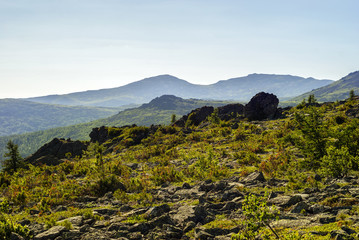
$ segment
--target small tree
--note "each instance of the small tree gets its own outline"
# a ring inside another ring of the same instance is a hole
[[[10,139],[8,143],[7,144],[7,148],[8,152],[4,154],[4,157],[8,159],[6,159],[2,161],[2,171],[5,172],[12,173],[16,172],[18,168],[22,166],[23,163],[21,155],[19,153],[18,149],[18,145],[13,143]]]
[[[176,122],[176,115],[174,114],[172,114],[171,118],[171,122],[172,124]]]
[[[354,90],[352,90],[354,89],[350,90],[349,96],[349,100],[352,100],[350,101],[354,100],[355,96]]]
[[[308,99],[308,103],[311,104],[315,104],[317,101],[315,98],[314,94],[310,94],[312,95],[309,95]]]

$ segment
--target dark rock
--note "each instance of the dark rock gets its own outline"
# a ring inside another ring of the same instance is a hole
[[[216,183],[214,187],[214,190],[217,191],[222,191],[228,186],[228,182],[224,181],[220,181]]]
[[[139,232],[143,234],[147,234],[148,232],[151,228],[151,226],[147,223],[139,223],[135,224],[129,228],[128,227],[128,231],[133,233],[134,232]]]
[[[331,223],[336,221],[336,217],[331,215],[322,215],[318,217],[318,219],[319,223],[324,224],[326,224]]]
[[[133,208],[127,205],[122,205],[124,206],[120,207],[119,211],[122,212],[128,212],[132,210],[133,210]]]
[[[65,227],[61,226],[54,226],[48,230],[35,236],[34,240],[50,240],[54,239],[59,236],[64,232],[67,231]]]
[[[83,151],[87,149],[88,144],[84,142],[78,141],[74,141],[62,139],[55,138],[50,142],[41,147],[41,148],[32,155],[26,158],[24,161],[30,163],[34,165],[40,165],[44,164],[49,165],[57,165],[63,162],[63,160],[60,160],[67,157],[67,153],[71,153],[72,157],[78,156],[82,156]]]
[[[151,208],[146,212],[146,216],[150,219],[161,216],[162,215],[165,213],[169,212],[170,210],[170,209],[169,205],[165,204],[158,206],[156,206]]]
[[[215,185],[212,183],[208,183],[204,182],[204,183],[200,185],[199,190],[200,191],[204,191],[208,192],[214,189]]]
[[[244,106],[241,104],[230,104],[220,107],[218,107],[218,115],[221,120],[223,120],[227,121],[236,117],[238,115],[236,114],[242,115],[244,112]]]
[[[224,201],[230,201],[236,198],[240,197],[244,197],[242,193],[237,189],[235,188],[233,188],[229,190],[224,192],[222,195],[221,199],[222,203]]]
[[[172,225],[166,224],[164,224],[162,228],[164,229],[165,233],[164,239],[180,239],[182,237],[183,233],[183,231],[179,228]]]
[[[272,119],[276,117],[277,112],[277,108],[279,101],[277,97],[273,94],[266,93],[262,92],[261,92],[252,97],[252,98],[249,103],[245,105],[244,112],[245,117],[249,119],[250,120],[259,120]]]
[[[96,143],[97,141],[100,145],[101,144],[105,142],[110,139],[111,139],[108,129],[108,127],[103,126],[98,128],[93,128],[90,134],[89,135],[91,139],[91,142]],[[118,132],[118,134],[119,136],[122,132],[120,129]],[[112,137],[117,137],[115,136],[114,136]]]
[[[208,116],[212,114],[214,110],[214,108],[210,106],[203,106],[205,107],[198,108],[192,111],[187,115],[184,116],[173,124],[176,126],[181,127],[185,127],[187,122],[188,121],[190,125],[198,126],[201,123],[205,120],[206,120]]]
[[[12,232],[10,236],[10,240],[24,240],[24,238],[20,235],[16,233]]]
[[[196,223],[192,221],[188,221],[183,230],[184,233],[191,231],[196,225]]]
[[[167,224],[174,225],[174,224],[171,217],[167,214],[166,214],[164,215],[163,215],[159,217],[155,218],[148,222],[148,225],[152,228],[157,227],[161,227],[165,224]]]
[[[189,183],[185,182],[184,182],[182,186],[183,189],[191,189],[191,187]]]
[[[343,226],[340,228],[348,234],[351,235],[356,233],[356,231],[348,227],[344,226]]]
[[[303,211],[307,212],[310,206],[306,203],[304,202],[300,202],[296,204],[291,211],[291,213],[302,213]]]

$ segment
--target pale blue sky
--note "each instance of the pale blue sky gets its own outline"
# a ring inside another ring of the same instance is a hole
[[[0,0],[0,98],[15,97],[24,97],[66,93],[94,89],[116,87],[148,77],[163,74],[170,74],[194,83],[207,84],[230,78],[243,76],[253,73],[266,73],[285,74],[337,80],[353,71],[359,70],[359,1],[355,0],[216,0],[44,0]]]

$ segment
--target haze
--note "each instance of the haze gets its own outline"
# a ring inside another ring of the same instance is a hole
[[[336,80],[358,69],[359,40],[359,1],[353,0],[318,1],[252,0],[245,1],[235,0],[210,0],[186,1],[154,0],[150,1],[92,0],[0,0],[0,98],[13,98],[65,93],[122,86],[128,83],[152,76],[163,74],[170,74],[193,83],[208,84],[234,77],[244,76],[251,73],[263,73],[290,74],[305,77]]]

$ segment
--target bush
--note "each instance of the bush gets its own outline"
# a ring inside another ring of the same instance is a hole
[[[279,240],[279,237],[275,231],[271,228],[270,223],[276,216],[279,212],[275,209],[270,209],[267,205],[267,200],[268,194],[266,193],[264,197],[260,197],[252,194],[247,195],[244,200],[242,208],[244,217],[242,224],[242,230],[240,233],[232,235],[232,239],[240,240],[249,239],[255,239],[261,227],[268,227]]]
[[[116,175],[111,174],[111,175],[101,178],[93,185],[91,190],[98,196],[103,196],[105,193],[110,192],[114,192],[118,189],[125,190],[125,187],[123,183],[121,182],[120,181]]]
[[[347,175],[352,168],[354,164],[357,165],[358,161],[358,157],[351,156],[347,147],[343,147],[339,149],[334,147],[335,146],[330,146],[327,150],[327,155],[324,156],[322,160],[322,169],[325,174],[329,176],[338,178],[339,177],[343,177],[347,176]]]
[[[1,240],[5,240],[10,239],[11,233],[16,233],[26,239],[32,239],[32,237],[29,229],[28,228],[28,227],[15,223],[12,221],[6,216],[2,214],[0,217],[0,238]]]

